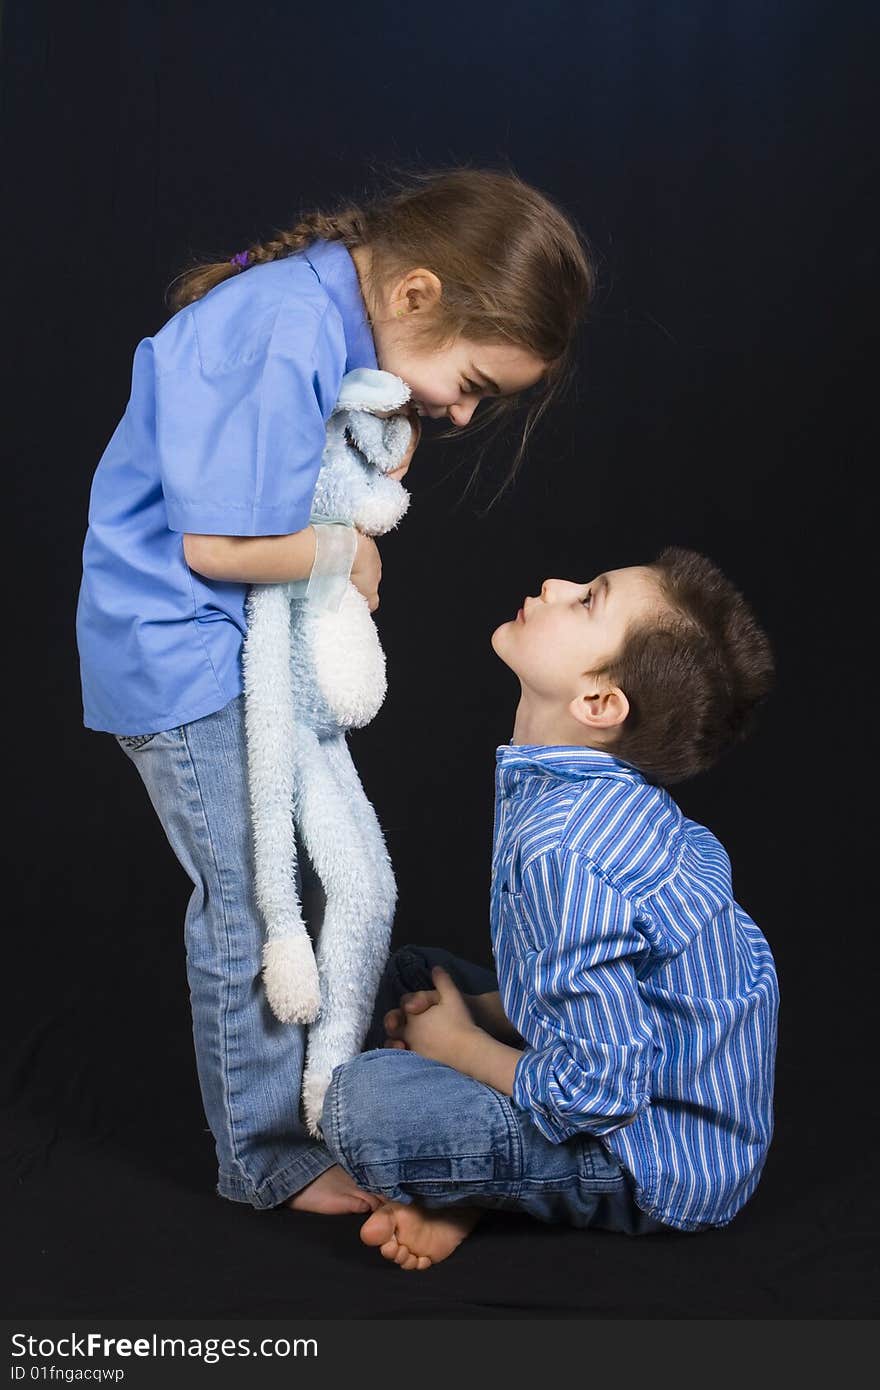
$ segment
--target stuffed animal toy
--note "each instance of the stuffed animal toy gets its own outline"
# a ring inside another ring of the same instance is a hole
[[[409,495],[398,480],[385,476],[401,464],[411,438],[411,424],[402,413],[379,419],[376,412],[400,411],[410,396],[409,386],[390,373],[361,367],[347,373],[327,425],[327,439],[310,515],[318,538],[316,564],[309,581],[251,586],[247,601],[248,628],[243,647],[246,734],[257,898],[268,931],[263,950],[263,979],[270,1007],[281,1021],[310,1024],[302,1096],[308,1131],[319,1137],[322,1102],[334,1067],[358,1054],[368,1027],[379,979],[386,959],[396,898],[396,885],[381,828],[351,760],[346,733],[371,722],[386,694],[385,659],[367,602],[348,578],[354,539],[350,527],[375,536],[394,528],[407,510]],[[324,891],[325,905],[315,954],[306,928],[297,889],[297,830]]]

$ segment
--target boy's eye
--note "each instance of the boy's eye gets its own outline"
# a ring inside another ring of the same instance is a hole
[[[583,606],[590,608],[592,603],[593,594],[592,589],[590,589],[584,599],[581,601]]]
[[[465,394],[476,393],[481,393],[482,387],[466,378],[465,378],[462,389]]]

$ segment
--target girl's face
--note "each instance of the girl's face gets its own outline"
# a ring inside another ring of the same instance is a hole
[[[458,427],[467,425],[481,399],[488,396],[513,394],[535,384],[545,371],[545,363],[524,349],[513,345],[479,344],[460,337],[453,346],[432,352],[416,351],[407,348],[404,334],[380,344],[374,323],[378,359],[380,367],[399,376],[410,386],[413,403],[420,415],[436,419],[447,417]]]
[[[436,419],[447,417],[458,427],[467,425],[481,399],[490,395],[511,395],[538,383],[548,364],[526,349],[512,344],[478,343],[460,337],[452,346],[430,352],[415,346],[409,327],[416,314],[428,316],[441,298],[442,284],[432,271],[421,268],[411,271],[382,296],[370,319],[379,367],[402,378],[410,386],[412,402],[420,415]],[[358,247],[352,253],[361,281],[369,269],[369,251]]]
[[[484,396],[508,396],[535,384],[544,373],[545,364],[522,347],[499,343],[473,343],[464,337],[451,346],[429,353],[407,350],[406,341],[393,342],[382,350],[377,340],[377,355],[381,368],[402,378],[413,393],[412,399],[418,413],[437,421],[446,416],[456,425],[466,425]]]

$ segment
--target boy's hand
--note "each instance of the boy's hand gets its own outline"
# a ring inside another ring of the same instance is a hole
[[[524,1047],[524,1040],[505,1015],[498,990],[475,995],[462,992],[461,996],[476,1026],[497,1040],[519,1047]],[[403,1049],[406,1045],[398,1036],[405,1021],[404,1000],[410,1013],[419,1013],[439,1001],[437,990],[423,990],[401,996],[401,1006],[390,1011],[385,1015],[383,1022],[388,1040],[383,1046]]]
[[[403,1032],[408,1016],[420,1013],[439,1002],[439,993],[435,990],[422,990],[405,994],[400,997],[400,1006],[387,1012],[383,1019],[383,1024],[386,1034],[386,1041],[382,1046],[406,1051],[407,1045],[403,1038]]]
[[[435,989],[402,996],[399,1008],[386,1014],[384,1022],[389,1041],[386,1045],[406,1048],[428,1058],[455,1067],[460,1056],[462,1041],[481,1031],[474,1022],[463,996],[448,973],[441,967],[435,966],[431,973]]]

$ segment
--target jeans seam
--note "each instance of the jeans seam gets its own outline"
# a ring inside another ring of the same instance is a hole
[[[230,927],[224,887],[215,845],[206,808],[205,800],[198,775],[197,764],[191,749],[186,725],[182,725],[181,730],[189,762],[189,766],[198,795],[199,804],[217,880],[223,916],[225,958],[222,1019],[222,1095],[231,1155],[244,1181],[248,1183],[248,1175],[239,1155],[229,1085],[229,1064],[228,1019],[231,982]]]
[[[342,1129],[340,1113],[340,1093],[342,1082],[342,1071],[336,1079],[331,1075],[330,1088],[332,1092],[332,1103],[331,1107],[332,1123],[332,1142],[330,1146],[330,1152],[342,1159],[343,1165],[351,1176],[354,1166],[342,1140]]]
[[[494,1088],[489,1088],[494,1093],[501,1108],[507,1129],[511,1148],[511,1155],[517,1176],[517,1182],[511,1184],[510,1197],[515,1200],[519,1198],[522,1190],[524,1178],[524,1169],[521,1134],[511,1107],[510,1103],[502,1093],[494,1091]]]

